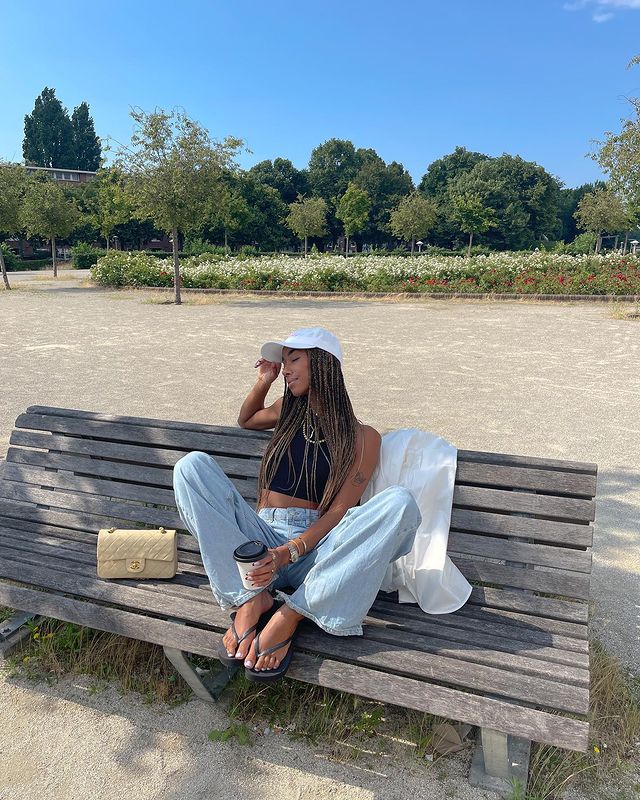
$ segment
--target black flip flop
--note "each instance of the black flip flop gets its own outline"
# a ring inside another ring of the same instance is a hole
[[[262,683],[274,683],[278,681],[286,674],[291,662],[293,651],[293,643],[299,630],[295,630],[291,637],[270,648],[260,651],[259,638],[260,634],[258,633],[255,639],[256,661],[262,656],[268,654],[273,653],[287,644],[291,643],[287,652],[278,666],[273,669],[265,670],[257,670],[245,667],[245,676],[252,681]]]
[[[281,604],[274,599],[272,606],[266,611],[261,614],[256,624],[251,627],[239,637],[235,625],[235,619],[237,612],[231,613],[231,631],[236,641],[236,651],[242,642],[253,632],[262,629],[267,623]],[[234,656],[229,656],[223,641],[218,645],[217,656],[220,661],[227,666],[232,666],[241,664],[244,659],[238,659]]]

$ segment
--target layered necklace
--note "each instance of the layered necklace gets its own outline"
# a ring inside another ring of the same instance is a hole
[[[320,437],[319,428],[316,415],[314,413],[314,425],[306,416],[304,420],[303,419],[302,430],[303,435],[306,441],[313,444],[318,444],[325,443],[326,439]]]

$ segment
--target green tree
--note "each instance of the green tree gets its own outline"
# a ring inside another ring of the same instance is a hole
[[[434,226],[437,216],[437,208],[434,202],[426,198],[417,192],[415,192],[401,200],[397,207],[391,212],[390,223],[391,232],[396,236],[411,241],[411,253],[413,256],[416,239],[425,236]]]
[[[522,157],[506,155],[480,161],[469,171],[458,176],[450,185],[451,194],[473,193],[480,196],[484,205],[495,210],[497,224],[485,236],[486,242],[496,249],[526,249],[535,246],[545,237],[558,239],[561,229],[559,210],[560,182],[534,162],[526,162]]]
[[[328,204],[333,202],[333,198],[342,196],[346,190],[348,185],[355,177],[360,166],[360,161],[352,141],[333,138],[318,146],[311,153],[308,170],[310,186],[313,194],[324,199]]]
[[[36,236],[48,239],[51,244],[54,277],[57,277],[56,241],[57,237],[65,238],[69,235],[79,221],[79,215],[75,202],[66,196],[61,186],[52,180],[39,176],[31,176],[27,182],[22,214],[22,222],[29,236]]]
[[[22,206],[27,177],[24,168],[20,166],[0,161],[0,232],[11,235],[20,232],[22,228]],[[0,244],[0,267],[5,288],[10,289],[3,252]]]
[[[235,233],[247,225],[250,215],[249,206],[242,195],[236,182],[228,180],[221,183],[212,200],[212,205],[209,218],[213,225],[223,229],[225,251],[229,253],[228,237],[229,233]]]
[[[348,258],[349,250],[349,238],[353,235],[362,231],[366,224],[371,206],[371,198],[367,192],[359,188],[355,184],[350,183],[346,191],[337,204],[336,211],[336,215],[343,223],[346,237],[345,254]]]
[[[604,181],[597,181],[593,183],[587,183],[575,188],[561,188],[559,194],[559,216],[561,224],[561,238],[566,243],[573,242],[578,234],[577,224],[574,215],[580,201],[584,195],[598,189],[603,189],[607,186]]]
[[[308,240],[308,236],[322,236],[326,230],[327,204],[323,198],[305,198],[300,195],[295,203],[290,204],[286,223],[298,238],[304,241],[304,255],[306,259]]]
[[[465,147],[457,146],[453,152],[442,157],[431,163],[422,178],[418,188],[425,195],[439,201],[448,193],[450,183],[462,174],[470,172],[478,163],[489,160],[488,156],[479,152],[469,151]]]
[[[89,113],[89,105],[83,101],[79,106],[74,109],[71,119],[75,157],[75,168],[80,170],[97,171],[101,162],[101,148],[100,141],[96,134],[93,120]]]
[[[261,161],[248,171],[249,176],[277,190],[284,203],[289,204],[295,201],[299,194],[306,195],[309,190],[309,182],[307,172],[296,168],[290,160],[282,158],[277,158],[272,161],[268,160]]]
[[[418,189],[427,197],[435,201],[438,206],[440,212],[430,236],[430,242],[442,247],[457,247],[463,245],[463,239],[460,235],[460,229],[458,224],[452,217],[453,208],[451,200],[453,183],[463,175],[467,174],[480,162],[487,161],[490,157],[478,152],[470,151],[458,145],[452,153],[447,154],[431,163],[421,180]]]
[[[372,150],[357,150],[361,165],[353,181],[354,185],[367,192],[371,201],[371,207],[367,222],[362,232],[363,236],[372,243],[379,244],[389,240],[389,221],[391,212],[398,204],[403,196],[407,196],[415,189],[410,175],[400,163],[394,162],[387,164]]]
[[[88,184],[92,190],[90,203],[91,219],[106,241],[106,249],[109,250],[110,244],[110,238],[115,228],[128,222],[134,215],[134,208],[126,192],[123,174],[115,166],[98,171],[96,178]]]
[[[76,161],[73,126],[67,112],[55,95],[55,90],[45,87],[41,94],[36,98],[34,108],[30,116],[26,114],[24,124],[23,154],[26,164],[46,167],[54,167],[71,169],[76,168]]]
[[[575,213],[575,217],[580,228],[596,235],[595,253],[600,252],[602,241],[602,234],[607,233],[618,233],[627,227],[629,220],[626,210],[619,196],[609,189],[605,189],[585,194],[581,200]]]
[[[160,110],[149,113],[135,109],[130,113],[136,125],[130,146],[120,147],[115,163],[125,175],[127,191],[138,216],[144,219],[151,219],[157,227],[171,235],[173,246],[175,297],[176,305],[181,303],[178,246],[179,233],[183,234],[200,228],[205,220],[210,206],[211,193],[218,189],[223,170],[235,168],[235,156],[244,143],[239,139],[229,136],[221,142],[212,140],[207,130],[181,112],[175,110],[170,113]]]
[[[464,194],[453,194],[451,198],[452,208],[451,217],[459,226],[461,230],[469,235],[469,239],[466,257],[470,257],[474,233],[483,233],[495,224],[495,213],[493,209],[485,206],[480,195],[472,193]]]

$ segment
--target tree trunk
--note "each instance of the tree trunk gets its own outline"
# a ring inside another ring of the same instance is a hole
[[[345,257],[348,258],[349,254],[349,235],[346,236],[345,249]]]
[[[467,258],[470,258],[471,254],[471,250],[473,238],[473,232],[471,232],[470,235],[467,252]]]
[[[304,238],[304,256],[306,259],[307,255],[307,244],[308,238],[306,235]]]
[[[10,290],[11,288],[9,284],[3,252],[0,246],[0,268],[2,272],[3,279],[5,287],[5,289]]]
[[[225,254],[229,255],[228,254],[229,252],[228,243],[228,233],[226,227],[224,230],[224,242]]]
[[[627,250],[628,238],[628,233],[625,233],[624,243],[623,248],[623,255],[626,255]]]
[[[595,253],[597,254],[600,252],[602,241],[602,237],[600,233],[597,234]]]
[[[615,236],[614,245],[614,250],[618,251],[617,250],[619,238],[619,235],[617,235]]]
[[[53,278],[57,277],[57,266],[56,255],[55,236],[51,236],[51,246],[53,266]]]
[[[178,232],[175,227],[172,231],[172,246],[173,250],[174,272],[175,298],[175,304],[181,304],[180,285],[180,270],[178,252]]]
[[[412,237],[411,244],[411,255],[414,255],[415,241],[415,237]]]
[[[109,239],[110,237],[108,235],[104,238],[106,238],[106,248],[107,254],[109,251]]]

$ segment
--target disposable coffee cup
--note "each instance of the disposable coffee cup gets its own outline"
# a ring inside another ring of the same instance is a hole
[[[254,540],[242,544],[234,550],[233,557],[236,562],[242,581],[243,585],[246,589],[259,588],[253,586],[251,580],[247,579],[246,573],[251,571],[255,562],[264,558],[268,554],[268,549],[262,541]]]

